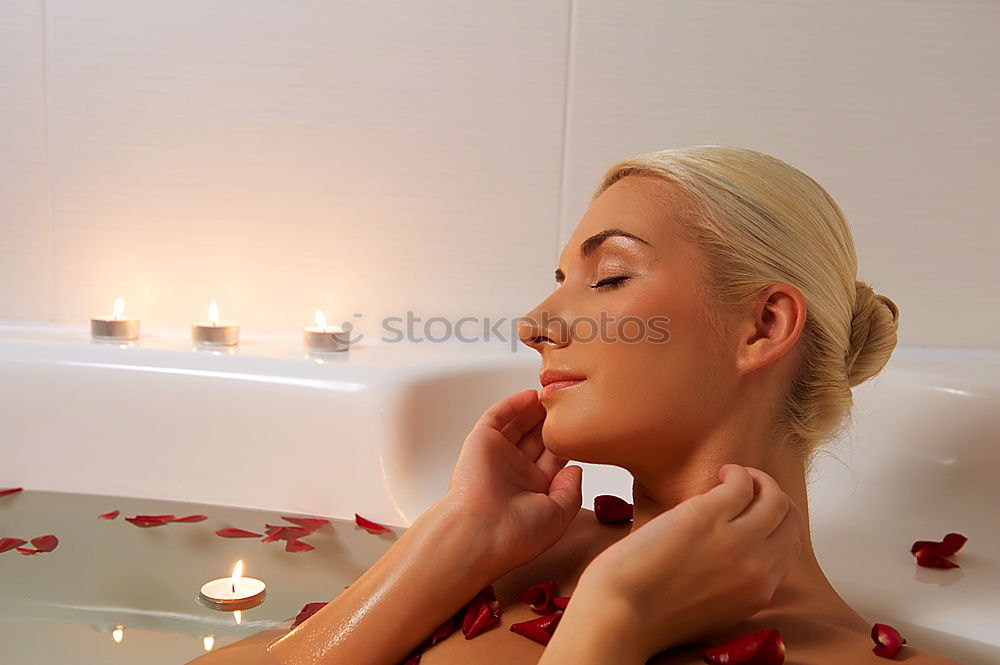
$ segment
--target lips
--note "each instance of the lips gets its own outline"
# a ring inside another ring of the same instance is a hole
[[[555,393],[556,391],[578,385],[587,378],[580,374],[564,370],[550,369],[546,369],[540,373],[540,381],[542,388],[540,395],[540,399],[544,399]]]

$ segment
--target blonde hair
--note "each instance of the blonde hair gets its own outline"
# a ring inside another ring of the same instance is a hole
[[[785,282],[798,288],[806,302],[806,321],[800,337],[801,359],[774,425],[777,442],[802,454],[808,466],[819,444],[840,433],[853,402],[851,388],[875,376],[886,365],[897,342],[898,308],[890,298],[874,292],[869,284],[856,280],[857,258],[852,235],[841,209],[823,187],[801,171],[770,155],[742,148],[709,145],[632,155],[608,168],[592,198],[627,175],[653,176],[674,184],[689,196],[662,200],[678,215],[682,235],[700,249],[706,266],[705,282],[697,285],[713,327],[721,335],[725,329],[725,313],[746,306],[774,282]]]

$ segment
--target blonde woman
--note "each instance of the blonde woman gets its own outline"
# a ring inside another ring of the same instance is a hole
[[[585,214],[560,256],[554,292],[521,320],[521,341],[540,352],[542,390],[511,394],[484,414],[463,445],[447,495],[419,518],[391,549],[345,592],[292,632],[271,631],[205,657],[213,662],[249,662],[395,665],[486,584],[493,584],[503,608],[503,626],[467,640],[456,634],[423,652],[421,663],[625,665],[649,662],[676,665],[703,663],[703,648],[770,627],[780,630],[790,664],[883,663],[872,651],[871,624],[846,603],[827,580],[811,548],[805,480],[814,451],[841,428],[851,408],[851,388],[880,372],[896,344],[898,310],[893,302],[856,279],[857,261],[851,233],[839,207],[817,182],[775,157],[746,149],[700,146],[637,155],[612,166],[603,177]],[[581,467],[566,464],[569,459],[625,467],[633,476],[634,521],[626,528],[603,525],[581,506]],[[518,599],[524,588],[549,578],[556,581],[560,593],[573,597],[546,647],[507,631],[507,625],[537,617]],[[947,665],[955,662],[905,645],[910,665]]]

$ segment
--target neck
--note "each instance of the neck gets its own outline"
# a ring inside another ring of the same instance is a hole
[[[804,462],[799,456],[773,448],[748,446],[746,438],[724,437],[725,442],[739,441],[722,445],[710,441],[691,449],[706,452],[691,455],[668,468],[633,470],[633,488],[634,520],[631,529],[637,529],[661,513],[672,508],[686,499],[705,492],[718,485],[718,470],[725,462],[758,468],[772,476],[800,510],[804,518],[800,534],[802,546],[800,556],[776,591],[766,611],[792,611],[798,614],[814,609],[829,620],[835,619],[831,610],[840,611],[843,622],[856,623],[860,618],[840,597],[823,572],[815,556],[810,537],[808,506]]]

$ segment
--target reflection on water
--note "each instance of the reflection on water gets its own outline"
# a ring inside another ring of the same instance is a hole
[[[227,539],[214,535],[217,528],[232,527],[263,533],[265,524],[285,524],[280,513],[177,502],[24,490],[19,494],[0,498],[0,537],[30,538],[55,533],[60,545],[51,552],[26,557],[13,550],[0,554],[0,641],[3,665],[49,665],[55,662],[162,665],[177,665],[263,630],[286,628],[305,602],[331,600],[356,579],[390,547],[399,533],[373,537],[349,520],[335,520],[304,539],[316,548],[309,552],[287,553],[283,541],[263,544],[259,538]],[[212,611],[195,601],[202,583],[226,575],[240,558],[268,588],[264,604],[240,614]],[[175,523],[141,529],[123,520],[138,514],[207,515],[209,519],[195,523]],[[122,512],[116,520],[106,520],[96,517],[117,508]]]

